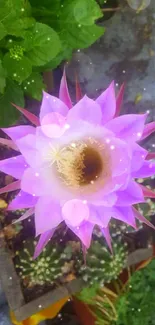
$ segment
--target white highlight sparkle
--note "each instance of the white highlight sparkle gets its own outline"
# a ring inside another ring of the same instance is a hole
[[[65,129],[69,129],[70,127],[70,125],[69,124],[65,124],[64,128],[65,126]]]
[[[115,148],[114,144],[113,146],[112,144],[110,147],[111,150],[114,150]]]
[[[35,176],[38,177],[39,175],[38,171],[37,173],[36,171]]]

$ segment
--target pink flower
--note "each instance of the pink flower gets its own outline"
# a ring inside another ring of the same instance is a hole
[[[148,152],[139,145],[140,141],[152,133],[155,128],[155,123],[145,124],[147,114],[131,114],[118,117],[124,90],[122,86],[116,100],[113,82],[95,101],[85,96],[79,100],[75,106],[72,106],[64,74],[61,82],[59,99],[44,92],[39,119],[27,111],[18,107],[36,127],[30,126],[19,126],[7,128],[2,130],[14,141],[1,139],[1,143],[9,145],[21,154],[14,157],[0,161],[0,170],[18,180],[0,190],[0,193],[20,189],[18,194],[8,207],[9,210],[28,208],[27,212],[18,220],[21,221],[34,213],[35,219],[36,236],[41,235],[40,239],[36,248],[35,257],[39,254],[53,234],[58,225],[63,221],[79,237],[85,247],[89,247],[94,226],[99,225],[110,247],[110,237],[108,225],[111,218],[116,218],[136,228],[136,218],[150,225],[132,205],[145,201],[144,196],[151,196],[155,197],[154,193],[140,186],[134,179],[149,177],[155,174],[155,162],[147,160]]]

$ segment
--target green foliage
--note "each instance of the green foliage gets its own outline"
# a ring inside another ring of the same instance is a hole
[[[102,27],[98,27],[95,23],[96,19],[101,17],[102,13],[95,0],[55,0],[51,1],[47,0],[1,0],[0,7],[0,83],[1,125],[5,126],[15,121],[17,117],[17,113],[15,108],[11,108],[11,102],[24,106],[24,94],[27,94],[36,99],[40,100],[44,86],[42,78],[42,72],[55,68],[63,60],[69,59],[75,49],[88,47],[100,37],[104,31]],[[34,84],[28,87],[30,80],[34,80]],[[12,89],[15,89],[14,96],[12,94]]]
[[[123,294],[119,298],[117,302],[116,307],[118,316],[118,320],[112,325],[131,325],[129,324],[139,325],[143,324],[148,325],[155,325],[155,318],[154,313],[155,305],[155,293],[154,289],[155,285],[155,260],[153,260],[147,267],[134,273],[131,278],[129,284],[128,290]]]
[[[1,127],[4,126],[5,126],[14,122],[15,123],[17,118],[19,114],[17,110],[13,107],[11,103],[13,103],[20,106],[24,106],[24,95],[23,91],[19,85],[17,83],[10,79],[6,79],[6,82],[5,93],[3,89],[3,94],[0,94],[0,123]],[[1,82],[1,77],[0,80]]]

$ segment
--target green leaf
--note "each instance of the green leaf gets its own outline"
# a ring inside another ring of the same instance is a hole
[[[0,59],[0,93],[4,94],[3,93],[6,85],[6,72],[2,65],[2,63]]]
[[[104,29],[105,28],[94,25],[85,26],[79,25],[79,26],[74,24],[70,26],[70,30],[69,28],[65,31],[64,29],[61,33],[60,38],[65,41],[67,46],[73,49],[81,48],[86,48],[93,44],[96,40],[102,36],[104,32]]]
[[[42,92],[44,88],[45,90],[45,84],[43,83],[43,79],[41,75],[41,74],[33,72],[29,77],[29,78],[24,81],[22,85],[22,87],[25,93],[35,99],[39,101],[42,99]]]
[[[7,34],[7,32],[3,24],[0,22],[0,40],[2,40]]]
[[[23,43],[23,45],[27,50],[30,49],[26,54],[27,56],[30,60],[32,64],[36,66],[40,66],[45,64],[51,60],[57,55],[61,48],[61,43],[58,34],[50,27],[44,24],[38,23],[36,23],[34,28],[32,31],[32,33],[28,32],[25,36],[25,40]]]
[[[3,65],[4,67],[7,71],[8,76],[9,76],[14,80],[18,81],[19,83],[23,82],[26,78],[28,78],[32,71],[32,66],[30,61],[25,57],[23,57],[18,60],[15,59],[10,56],[10,53],[7,53],[4,57],[3,61]]]
[[[100,8],[95,0],[76,0],[76,2],[74,8],[74,13],[75,19],[79,24],[88,25],[93,25],[95,20],[102,17],[103,15],[103,14]]]
[[[43,71],[48,71],[52,69],[54,69],[64,60],[69,60],[71,58],[72,54],[72,50],[68,48],[65,49],[65,44],[62,46],[63,50],[64,51],[62,51],[52,60],[42,67],[42,71],[45,70]]]
[[[11,103],[13,103],[15,104],[23,107],[24,105],[24,95],[22,90],[16,83],[11,80],[7,80],[7,82],[5,92],[4,94],[0,96],[0,123],[1,127],[5,127],[8,126],[16,121],[19,115],[19,113]]]
[[[10,36],[11,35],[18,37],[23,37],[24,39],[24,31],[28,29],[33,27],[35,23],[35,19],[33,18],[27,17],[23,17],[25,18],[21,18],[13,21],[9,23],[11,24],[8,23],[7,28],[7,32]]]
[[[89,46],[93,43],[100,37],[104,34],[104,28],[99,26],[95,25],[95,20],[101,17],[101,12],[98,6],[94,0],[84,0],[84,2],[81,0],[71,0],[73,1],[67,0],[64,5],[61,9],[58,19],[59,21],[59,25],[60,39],[65,42],[67,47],[73,49],[90,47]],[[81,9],[79,9],[79,5],[81,2]]]

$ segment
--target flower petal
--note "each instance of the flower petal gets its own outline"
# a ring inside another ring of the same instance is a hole
[[[116,99],[116,108],[115,117],[119,116],[120,114],[121,109],[123,100],[125,87],[125,83],[124,82],[121,86]]]
[[[148,152],[144,148],[140,147],[137,143],[133,143],[135,144],[132,144],[132,151],[131,168],[131,172],[138,171],[136,170],[140,169],[143,164]]]
[[[102,123],[104,124],[106,123],[114,117],[116,108],[116,100],[115,95],[114,82],[112,82],[108,88],[96,99],[96,104],[97,102],[100,106],[102,111]]]
[[[37,202],[38,198],[31,195],[25,192],[24,192],[21,190],[17,196],[11,201],[7,208],[7,210],[17,210],[24,209],[32,207],[34,207]]]
[[[151,159],[155,159],[155,152],[148,152],[148,154],[146,158],[147,160]]]
[[[34,167],[34,168],[39,166],[42,164],[41,155],[37,149],[36,146],[36,136],[32,134],[29,134],[24,137],[17,140],[16,143],[21,152],[24,157],[26,161],[30,166]]]
[[[79,226],[83,221],[88,219],[89,217],[89,209],[87,205],[84,201],[75,199],[73,200],[68,201],[63,205],[62,210],[62,214],[64,219],[67,223],[73,227]]]
[[[115,207],[117,208],[113,208],[113,213],[112,217],[119,220],[124,222],[128,224],[134,228],[136,229],[136,225],[135,218],[134,214],[132,210],[132,207]]]
[[[96,102],[89,98],[85,95],[68,113],[67,119],[67,123],[70,123],[75,120],[84,120],[90,122],[94,124],[99,124],[101,123],[102,115],[101,109],[99,105]]]
[[[0,161],[0,171],[10,175],[17,179],[21,179],[25,170],[26,170],[27,166],[26,162],[23,156],[21,155],[6,159]]]
[[[117,191],[116,193],[117,197],[116,206],[128,206],[142,202],[144,202],[144,199],[143,192],[140,186],[135,181],[131,180],[128,184],[127,188],[123,190]]]
[[[82,92],[79,81],[78,80],[77,74],[75,74],[75,81],[76,95],[76,101],[77,103],[80,99],[81,101],[82,96],[83,98]]]
[[[52,200],[51,198],[46,196],[47,197],[43,197],[39,198],[37,203],[35,207],[35,222],[36,236],[54,228],[55,228],[63,221],[62,216],[60,205],[58,202]]]
[[[140,115],[134,114],[127,114],[118,117],[112,120],[105,125],[105,127],[114,132],[117,137],[121,138],[125,141],[127,141],[128,139],[129,142],[136,141],[140,140],[144,129],[145,119],[146,121],[147,114],[138,114]]]
[[[89,221],[93,223],[98,225],[99,226],[106,228],[108,225],[111,218],[111,208],[110,208],[103,206],[98,206],[94,209],[96,213],[95,220],[94,218],[94,214],[91,212],[93,212],[91,208],[90,218],[89,216]],[[96,223],[95,221],[96,218]]]
[[[140,186],[143,192],[144,197],[153,198],[155,198],[155,192],[148,188],[140,184],[139,186]]]
[[[43,92],[43,98],[40,111],[40,120],[42,123],[42,120],[44,117],[46,115],[53,112],[56,112],[64,116],[66,116],[68,112],[69,109],[68,108],[61,100],[56,97],[50,95],[44,91]]]
[[[72,108],[72,104],[68,89],[66,78],[65,69],[64,70],[60,85],[59,96],[60,100],[66,104],[68,108]]]
[[[93,194],[93,196],[91,196],[90,201],[90,205],[91,203],[96,206],[101,206],[110,207],[114,205],[117,200],[117,197],[115,193],[113,193],[113,192],[106,195],[105,196],[105,192],[101,190],[102,191]]]
[[[34,208],[31,208],[27,210],[20,218],[13,222],[13,224],[15,224],[24,220],[30,217],[30,216],[34,214]]]
[[[66,118],[62,115],[58,113],[54,112],[46,115],[45,116],[42,120],[42,124],[41,128],[43,133],[48,137],[53,138],[57,138],[61,136],[66,131],[65,126],[66,122]]]
[[[142,140],[149,136],[150,135],[154,132],[155,132],[155,122],[151,122],[151,123],[146,124],[144,129],[143,132],[141,139]]]
[[[37,196],[49,196],[54,190],[53,184],[52,183],[52,179],[50,176],[50,171],[49,169],[49,174],[48,176],[48,171],[47,169],[35,170],[31,168],[27,168],[25,171],[21,181],[21,189],[26,192],[32,195]],[[44,173],[45,171],[45,175]]]
[[[144,161],[144,162],[141,168],[138,170],[134,172],[132,172],[132,177],[137,178],[145,178],[155,175],[155,163],[151,161]]]
[[[29,134],[35,134],[35,128],[33,126],[23,125],[21,126],[19,126],[7,128],[2,128],[3,132],[4,132],[15,142],[16,140],[21,138]]]
[[[132,209],[134,214],[136,218],[147,225],[155,230],[155,226],[147,220],[144,216],[140,214],[140,212],[133,207]]]
[[[49,241],[53,235],[55,231],[55,229],[51,229],[53,230],[49,230],[42,234],[41,235],[37,244],[35,248],[35,250],[33,258],[36,259],[41,253]]]
[[[85,222],[81,225],[78,227],[71,227],[69,224],[68,226],[80,239],[85,247],[88,248],[89,248],[89,247],[91,243],[92,234],[94,226],[94,225],[87,221]]]
[[[130,158],[130,151],[127,149],[129,149],[126,143],[118,138],[111,138],[110,140],[109,138],[105,140],[107,141],[109,140],[108,147],[109,145],[109,151],[111,159],[111,170],[113,177],[121,175],[127,172],[129,172],[130,168],[130,163],[131,165]]]
[[[17,108],[17,110],[19,110],[30,122],[36,126],[39,126],[40,124],[38,117],[36,116],[32,113],[27,110],[16,105],[12,103],[13,106]]]
[[[20,189],[21,185],[21,181],[19,180],[14,182],[13,182],[9,184],[2,188],[0,188],[0,194],[2,194],[8,192],[14,191]]]
[[[110,233],[108,225],[106,228],[100,228],[102,233],[103,233],[103,237],[104,236],[109,247],[112,253],[112,251],[113,251],[111,243],[111,238]]]
[[[0,138],[0,144],[1,144],[10,148],[14,150],[19,151],[17,147],[13,142],[14,141],[10,140],[4,138]]]

